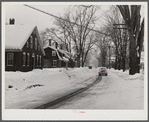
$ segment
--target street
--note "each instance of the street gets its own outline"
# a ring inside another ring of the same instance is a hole
[[[102,76],[102,81],[85,91],[77,95],[58,105],[53,107],[52,109],[143,109],[143,88],[138,90],[132,82],[131,85],[129,81],[124,81],[124,79],[119,77],[115,74],[111,72],[110,72],[108,76]],[[140,85],[141,87],[141,84]]]
[[[65,2],[67,3],[59,2],[54,3],[50,2],[2,2],[2,39],[1,43],[4,47],[2,49],[2,120],[120,120],[147,120],[148,94],[148,70],[147,66],[148,52],[147,54],[148,47],[147,34],[148,6],[147,2],[132,2],[124,1],[124,3],[118,2]],[[86,113],[84,114],[73,114],[75,113]]]

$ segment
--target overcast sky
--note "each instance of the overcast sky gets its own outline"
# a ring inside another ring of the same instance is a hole
[[[35,10],[23,5],[25,4],[21,2],[8,2],[4,4],[4,6],[5,20],[8,24],[9,20],[9,18],[15,18],[15,24],[20,25],[20,24],[24,25],[28,25],[30,24],[38,27],[38,30],[41,31],[45,29],[46,28],[50,28],[55,25],[53,24],[54,18],[48,15]],[[67,11],[70,4],[71,3],[67,4],[65,2],[61,3],[60,2],[55,4],[52,2],[31,2],[27,2],[26,4],[44,11],[51,14],[58,16],[60,15],[63,16],[63,14]],[[102,11],[102,13],[107,12],[105,11],[109,10],[109,5],[108,7],[107,3],[102,6],[101,6],[101,10],[97,13],[100,17],[101,16],[100,12]],[[103,24],[100,19],[100,21],[96,24],[99,26],[102,26]],[[98,5],[101,5],[101,3],[99,2],[100,4]],[[91,4],[90,2],[89,6]],[[110,5],[112,5],[111,3]]]
[[[45,14],[32,9],[27,7],[23,5],[9,5],[5,7],[5,19],[7,22],[7,23],[9,22],[9,18],[15,18],[15,24],[19,25],[21,24],[25,25],[29,25],[29,24],[37,26],[40,31],[46,28],[47,27],[51,27],[53,23],[54,18],[50,16]],[[49,6],[43,5],[45,6],[35,6],[34,4],[34,7],[38,8],[52,14],[56,15],[63,14],[64,10],[69,6]]]
[[[41,31],[48,27],[49,28],[55,25],[53,24],[54,18],[48,15],[35,10],[23,5],[23,3],[16,4],[12,3],[7,3],[4,8],[5,14],[5,20],[8,24],[9,20],[9,18],[15,18],[15,24],[18,25],[22,24],[23,25],[30,25],[28,24],[34,25],[38,27],[39,31]],[[47,4],[42,5],[33,3],[29,3],[27,4],[33,7],[37,8],[51,14],[58,16],[60,15],[63,16],[63,15],[68,9],[69,5],[45,5]],[[101,9],[105,10],[109,9],[109,6],[105,6]]]

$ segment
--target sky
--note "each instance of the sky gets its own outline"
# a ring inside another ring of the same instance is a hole
[[[50,27],[54,25],[53,24],[54,18],[48,15],[37,11],[26,6],[22,5],[9,5],[5,7],[5,20],[8,24],[9,20],[9,18],[15,18],[15,24],[19,25],[23,24],[24,25],[29,25],[29,24],[37,26],[40,31],[46,28],[46,27]],[[52,14],[57,15],[62,14],[64,11],[68,6],[45,6],[47,5],[41,6],[42,5],[35,6],[34,4],[34,7],[38,8]]]
[[[3,6],[5,15],[1,17],[4,17],[6,22],[8,23],[9,22],[9,18],[15,18],[15,24],[20,25],[29,25],[29,24],[37,26],[39,31],[40,32],[44,30],[46,29],[44,28],[50,28],[54,26],[54,17],[48,15],[35,10],[30,8],[26,6],[23,5],[26,4],[41,10],[43,11],[54,15],[63,17],[64,13],[68,11],[68,7],[71,5],[74,5],[74,3],[72,4],[73,3],[66,4],[65,2],[61,3],[61,2],[56,3],[48,2],[25,2],[27,3],[21,2],[4,2]],[[95,5],[97,5],[99,4],[101,8],[101,9],[98,10],[96,14],[101,18],[97,23],[96,26],[100,26],[99,27],[104,25],[104,21],[102,19],[105,12],[110,10],[110,5],[116,4],[113,2],[112,4],[104,2],[103,3],[99,2],[97,2],[99,3]],[[141,9],[141,15],[145,16],[144,15],[144,13]],[[91,4],[96,4],[94,3],[88,3],[90,5]],[[83,3],[83,4],[87,4],[87,3]],[[76,2],[75,4],[77,4]],[[79,4],[80,6],[80,3]]]
[[[9,18],[15,18],[15,24],[20,25],[29,25],[29,24],[37,26],[39,31],[43,31],[46,28],[50,28],[54,26],[53,21],[54,23],[54,17],[48,15],[35,10],[23,5],[23,3],[18,3],[16,4],[12,3],[8,3],[4,6],[5,20],[8,24],[9,22]],[[59,4],[55,5],[37,4],[33,3],[28,3],[26,4],[36,8],[48,13],[58,16],[63,16],[65,12],[67,12],[69,5],[63,5]],[[105,6],[107,5],[103,6],[102,7],[102,12],[108,10],[109,8],[109,6]],[[99,13],[100,12],[96,13],[99,14]],[[100,25],[100,23],[97,24]]]

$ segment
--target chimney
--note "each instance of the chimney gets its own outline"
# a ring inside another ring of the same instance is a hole
[[[9,20],[9,24],[12,25],[16,24],[15,23],[15,19],[14,18],[10,18]]]
[[[49,46],[51,46],[51,39],[49,39]]]

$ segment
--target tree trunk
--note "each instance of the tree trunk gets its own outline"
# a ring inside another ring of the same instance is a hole
[[[129,74],[132,75],[133,75],[138,72],[139,67],[139,63],[137,55],[137,50],[138,36],[140,28],[140,16],[141,18],[140,13],[141,5],[132,5],[131,4],[130,9],[128,5],[124,5],[120,6],[118,4],[118,7],[124,19],[127,26],[129,32],[130,42],[129,53],[130,53],[129,55],[130,59],[129,66],[130,70],[129,68]],[[143,33],[144,35],[144,32]]]
[[[139,52],[138,63],[138,64],[140,64],[141,54],[143,44],[144,38],[144,18],[141,25],[141,29],[139,33],[137,46],[139,47],[138,54]],[[140,73],[140,65],[139,65],[137,70],[138,73]]]
[[[123,57],[122,61],[123,59],[123,73],[125,70],[125,57]]]
[[[118,64],[118,70],[122,69],[121,68],[121,58],[122,57],[118,58],[118,62],[119,66]]]
[[[80,67],[80,55],[78,55],[77,60],[77,67]]]
[[[137,57],[138,66],[137,69],[137,73],[140,73],[140,57]]]
[[[129,73],[130,75],[134,75],[137,71],[138,67],[137,55],[136,48],[136,44],[135,40],[133,36],[133,31],[131,31],[130,33],[129,31],[130,39],[130,48],[129,46],[130,50],[129,48],[130,52],[130,61],[129,66],[130,68]]]

